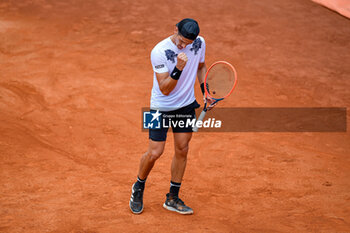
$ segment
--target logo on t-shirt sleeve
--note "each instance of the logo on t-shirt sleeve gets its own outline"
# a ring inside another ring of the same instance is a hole
[[[155,69],[159,69],[164,68],[165,65],[163,64],[159,64],[161,65],[157,65],[156,64]]]
[[[175,63],[175,58],[177,55],[175,52],[169,49],[168,49],[164,51],[166,52],[165,53],[167,60],[169,60],[173,63]]]
[[[202,42],[200,38],[197,38],[192,44],[192,49],[191,47],[190,51],[194,51],[194,55],[197,55],[199,49],[201,48]]]

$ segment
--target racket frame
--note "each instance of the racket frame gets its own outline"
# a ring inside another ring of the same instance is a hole
[[[205,102],[204,107],[201,113],[196,122],[198,121],[202,121],[204,118],[207,111],[207,100],[206,102],[207,95],[215,101],[210,105],[213,105],[229,96],[232,93],[236,86],[237,82],[237,73],[235,68],[229,63],[225,61],[216,61],[218,62],[214,62],[208,69],[205,76],[204,84],[205,94],[205,98],[204,96]],[[223,97],[221,98],[215,98],[212,96],[210,94],[207,89],[207,80],[209,72],[216,64],[223,64],[227,65],[231,68],[234,73],[235,80],[233,85],[229,93]],[[197,132],[198,131],[198,127],[195,125],[193,128],[193,132]]]

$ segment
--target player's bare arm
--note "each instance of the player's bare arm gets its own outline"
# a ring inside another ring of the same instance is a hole
[[[205,75],[207,71],[207,68],[205,62],[203,63],[199,63],[198,67],[197,76],[199,84],[200,84],[204,83]]]
[[[156,73],[156,76],[158,83],[160,91],[165,95],[169,95],[171,92],[175,87],[177,83],[177,80],[173,77],[178,75],[176,72],[182,73],[181,72],[184,68],[188,60],[188,59],[185,53],[179,53],[177,57],[177,60],[176,69],[178,69],[171,72],[170,76],[168,72],[162,73]]]

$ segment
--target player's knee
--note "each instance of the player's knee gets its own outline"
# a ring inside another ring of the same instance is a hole
[[[153,149],[149,151],[148,154],[149,158],[151,161],[155,161],[162,155],[163,151],[162,149]]]
[[[181,156],[186,157],[188,152],[189,148],[188,144],[184,144],[186,145],[178,145],[176,146],[176,150],[177,154]]]

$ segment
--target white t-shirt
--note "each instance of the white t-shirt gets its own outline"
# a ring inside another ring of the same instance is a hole
[[[151,61],[154,73],[153,81],[153,85],[151,97],[151,109],[163,111],[172,111],[188,105],[195,101],[194,90],[194,86],[197,74],[199,63],[204,63],[205,59],[205,41],[203,37],[198,36],[193,43],[188,45],[183,49],[179,50],[169,37],[158,43],[153,49],[151,53]],[[160,91],[156,75],[156,73],[164,73],[166,72],[171,73],[177,63],[177,54],[181,53],[182,51],[188,56],[188,60],[175,87],[169,95],[165,95]]]

